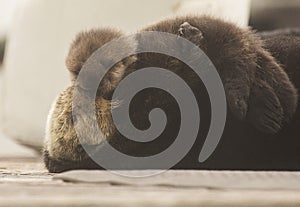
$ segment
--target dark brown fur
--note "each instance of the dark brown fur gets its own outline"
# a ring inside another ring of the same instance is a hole
[[[193,91],[198,101],[202,120],[197,141],[187,156],[173,168],[180,169],[214,169],[291,170],[300,169],[299,159],[295,157],[296,151],[289,151],[289,145],[284,132],[289,127],[297,106],[297,92],[284,70],[280,65],[266,49],[270,43],[264,44],[259,37],[249,30],[244,30],[224,21],[207,17],[192,16],[169,19],[143,29],[142,31],[158,31],[176,34],[188,39],[200,47],[209,57],[216,67],[224,84],[229,110],[225,130],[218,148],[211,158],[204,163],[198,163],[197,159],[209,127],[210,121],[210,105],[204,85],[185,64],[173,58],[157,54],[141,54],[129,61],[122,62],[120,67],[115,67],[106,75],[106,79],[98,89],[107,92],[98,94],[98,98],[109,100],[111,94],[122,78],[133,71],[146,67],[159,67],[166,68],[181,76],[189,85]],[[99,120],[100,128],[103,122],[110,129],[107,138],[114,147],[125,153],[136,156],[148,156],[162,151],[172,143],[180,126],[179,110],[175,100],[162,90],[147,89],[136,96],[133,102],[130,114],[134,125],[140,129],[145,129],[149,126],[148,114],[153,108],[160,107],[166,112],[168,119],[166,129],[158,139],[147,144],[134,142],[123,137],[115,128],[110,115],[110,110],[106,108],[107,113],[103,121],[103,116]],[[67,61],[67,65],[74,81],[79,73],[82,65],[94,51],[110,39],[117,38],[121,35],[111,30],[94,30],[78,36],[71,48]],[[82,160],[68,159],[58,152],[54,154],[45,150],[45,157],[46,165],[50,172],[58,172],[70,169],[87,169],[96,167],[89,157]],[[70,110],[59,116],[69,120]],[[77,86],[87,92],[90,88],[85,84]],[[83,150],[81,157],[87,157]],[[116,72],[123,75],[113,76]],[[60,133],[64,140],[63,134],[68,131]],[[69,148],[65,144],[62,148]],[[99,110],[102,104],[98,104]],[[72,123],[68,123],[72,129]],[[284,152],[278,153],[281,149]],[[107,56],[108,59],[113,57]]]
[[[263,49],[263,42],[252,32],[248,30],[243,30],[229,23],[219,20],[212,19],[208,17],[187,17],[163,21],[145,29],[149,31],[158,31],[167,32],[175,34],[179,32],[175,29],[180,27],[183,22],[187,22],[194,27],[198,28],[203,36],[203,40],[194,43],[202,49],[212,61],[217,69],[220,75],[224,85],[229,108],[234,115],[241,120],[245,118],[252,124],[261,130],[270,133],[275,133],[279,131],[283,124],[287,123],[292,117],[296,109],[297,103],[297,93],[293,85],[286,74],[276,61],[267,51]],[[265,88],[263,93],[257,93],[256,87]],[[254,98],[259,101],[251,102],[251,97],[256,97]],[[267,117],[272,115],[272,119]],[[257,114],[257,110],[261,112]]]

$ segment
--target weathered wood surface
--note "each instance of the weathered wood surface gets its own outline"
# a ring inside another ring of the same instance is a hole
[[[48,173],[43,167],[42,163],[37,159],[0,159],[0,206],[20,206],[25,207],[30,206],[52,206],[107,206],[111,207],[120,206],[124,207],[131,206],[143,207],[170,206],[182,206],[187,207],[191,206],[216,207],[247,207],[254,206],[265,207],[270,206],[275,207],[300,206],[300,191],[294,190],[269,190],[229,190],[202,188],[197,187],[189,188],[183,187],[149,186],[113,185],[102,183],[80,183],[64,182],[60,180],[52,179],[53,175]]]

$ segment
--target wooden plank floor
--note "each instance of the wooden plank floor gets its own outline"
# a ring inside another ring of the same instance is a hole
[[[219,206],[242,207],[256,206],[263,207],[270,206],[275,207],[300,206],[300,191],[290,190],[285,191],[275,190],[270,191],[254,190],[227,190],[203,188],[193,188],[158,186],[128,186],[93,183],[81,183],[63,182],[62,180],[52,179],[53,175],[48,173],[44,168],[42,162],[37,158],[29,158],[25,159],[15,158],[0,158],[0,206],[20,206],[24,207],[31,206],[93,206],[118,206],[122,207],[133,206],[143,207],[170,206],[183,206],[187,207],[192,206],[215,207]]]

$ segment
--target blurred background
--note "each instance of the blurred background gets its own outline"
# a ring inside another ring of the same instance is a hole
[[[68,74],[65,67],[64,62],[70,44],[77,32],[91,28],[107,26],[120,28],[128,33],[136,32],[143,27],[167,17],[189,14],[207,14],[225,19],[235,23],[242,27],[250,26],[254,29],[259,31],[300,26],[300,0],[171,0],[75,0],[0,0],[0,130],[0,157],[11,156],[34,156],[42,147],[44,136],[44,130],[48,112],[52,102],[57,95],[70,84]],[[20,145],[30,147],[25,148]]]

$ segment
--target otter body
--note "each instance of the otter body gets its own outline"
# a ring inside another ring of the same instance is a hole
[[[159,54],[141,54],[129,57],[118,63],[106,74],[99,87],[96,100],[97,122],[106,139],[113,147],[122,152],[134,156],[149,156],[164,151],[174,140],[180,127],[180,110],[173,97],[162,90],[150,88],[138,93],[131,102],[130,116],[135,127],[141,130],[146,129],[150,126],[148,115],[153,108],[160,108],[164,110],[168,119],[166,128],[156,141],[145,143],[135,142],[124,137],[115,127],[111,117],[112,95],[114,90],[122,79],[133,72],[146,67],[158,67],[167,69],[179,75],[191,88],[198,102],[201,116],[201,123],[197,140],[188,154],[173,168],[176,169],[260,170],[300,170],[300,142],[297,138],[300,134],[297,128],[300,118],[297,106],[298,96],[296,87],[300,85],[298,71],[299,64],[292,63],[294,58],[284,57],[283,47],[278,47],[270,40],[274,35],[260,37],[249,30],[243,30],[230,23],[221,20],[203,16],[191,16],[169,19],[150,26],[140,31],[154,31],[165,32],[177,35],[190,41],[202,49],[215,65],[223,83],[227,100],[228,114],[225,129],[220,142],[215,152],[205,163],[198,163],[198,157],[209,129],[211,116],[209,99],[204,84],[189,67],[175,58]],[[94,30],[79,34],[71,47],[67,60],[67,66],[71,74],[73,85],[61,94],[54,105],[48,121],[47,137],[44,156],[46,166],[50,172],[60,172],[72,169],[102,169],[86,153],[79,142],[74,127],[75,123],[72,117],[72,101],[74,88],[88,94],[89,88],[88,84],[75,82],[77,77],[83,65],[93,52],[111,40],[121,37],[122,33],[118,31],[105,29],[106,30]],[[101,144],[101,140],[97,140],[96,135],[89,135],[88,127],[95,127],[88,124],[80,127],[88,135],[85,144],[95,146],[95,150],[102,150],[96,146]],[[122,49],[134,52],[142,43],[138,40],[129,39]],[[77,115],[76,119],[88,120],[83,113]],[[173,46],[181,52],[187,52],[179,45]],[[110,54],[105,58],[113,60],[114,54]],[[290,45],[297,41],[291,37]],[[87,101],[91,98],[85,94],[86,99],[81,101]],[[300,50],[300,43],[294,46]],[[126,164],[119,168],[127,168]]]

